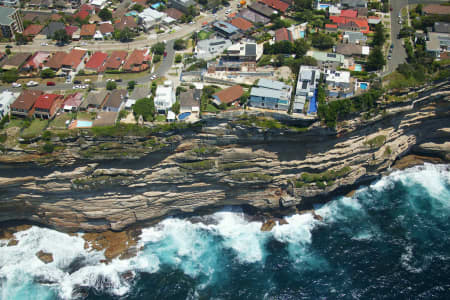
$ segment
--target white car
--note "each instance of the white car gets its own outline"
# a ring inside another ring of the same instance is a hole
[[[226,15],[230,14],[231,12],[230,8],[229,10],[228,8],[225,12]]]
[[[75,85],[74,84],[73,89],[80,89],[80,86],[79,85]]]
[[[40,46],[48,46],[48,43],[44,42],[40,44],[42,45]]]
[[[19,83],[14,82],[13,84],[12,82],[12,86],[13,88],[17,88],[21,87],[21,84]]]
[[[39,85],[37,84],[39,83],[34,81],[31,81],[27,82],[26,86],[31,87]]]

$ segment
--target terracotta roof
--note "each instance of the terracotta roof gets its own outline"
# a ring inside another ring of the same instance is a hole
[[[119,108],[124,100],[127,93],[127,91],[125,90],[116,90],[112,91],[105,103],[104,107],[110,107]]]
[[[62,63],[63,66],[69,66],[74,69],[76,69],[81,62],[86,52],[85,50],[73,49],[72,49],[69,54],[66,55],[63,60]]]
[[[76,26],[66,26],[65,29],[67,34],[71,37],[72,37],[72,35],[80,28]]]
[[[254,25],[250,22],[241,17],[237,17],[239,18],[232,19],[230,23],[238,28],[243,31],[246,31],[252,28],[253,26]]]
[[[106,60],[108,56],[108,54],[101,52],[95,52],[88,61],[85,66],[86,69],[94,69],[99,71],[103,67]]]
[[[40,96],[44,93],[42,91],[34,90],[24,90],[15,101],[11,104],[11,108],[17,109],[19,110],[23,109],[24,110],[29,110],[32,108],[39,96]]]
[[[85,10],[83,10],[79,11],[76,15],[75,13],[75,18],[77,18],[77,17],[81,19],[82,20],[83,20],[89,17],[89,12]]]
[[[114,51],[114,53],[113,51],[107,60],[106,59],[105,67],[108,69],[119,69],[122,64],[125,60],[128,54],[126,51]]]
[[[82,6],[81,4],[80,11],[84,11],[93,12],[95,11],[95,7],[93,5],[87,4],[83,4]]]
[[[43,30],[43,25],[33,24],[31,24],[23,31],[23,35],[28,36],[32,36],[36,35],[41,32],[42,28]]]
[[[369,27],[368,22],[366,18],[353,18],[337,16],[330,16],[330,20],[335,23],[339,25],[348,25],[346,24],[352,23],[359,28],[360,28],[360,31],[364,33],[368,33],[369,31]]]
[[[279,0],[259,0],[259,2],[261,2],[267,5],[268,6],[273,8],[279,11],[284,12],[289,8],[289,4]]]
[[[425,14],[448,15],[450,14],[450,6],[444,5],[434,4],[430,4],[425,6],[424,6],[422,10]]]
[[[23,67],[24,68],[28,68],[37,69],[40,67],[42,67],[42,64],[47,60],[51,53],[43,51],[37,51],[32,57],[31,56]]]
[[[137,25],[133,17],[131,16],[123,16],[119,22],[115,24],[115,28],[121,30],[128,28],[133,29],[137,27]]]
[[[62,51],[57,51],[59,52],[55,52],[45,65],[50,68],[55,69],[60,69],[62,65],[62,63],[67,55],[67,53]]]
[[[93,36],[95,33],[96,28],[96,24],[83,24],[81,28],[80,36]]]
[[[130,55],[126,61],[123,68],[126,70],[130,70],[134,69],[135,66],[139,67],[139,70],[135,70],[138,71],[142,70],[141,66],[145,63],[144,62],[149,60],[151,58],[146,54],[148,54],[148,50],[144,49],[145,50],[141,50],[135,49]],[[144,69],[148,66],[147,65],[143,67],[145,68]]]
[[[168,16],[178,20],[179,19],[181,19],[184,14],[183,12],[175,8],[167,8],[165,12]]]
[[[99,24],[99,29],[102,34],[110,33],[114,32],[114,28],[112,24],[108,23],[101,23],[103,24]]]
[[[292,33],[288,30],[285,28],[281,28],[275,31],[275,39],[277,42],[282,41],[292,41]]]
[[[220,91],[212,96],[217,99],[222,103],[224,103],[228,104],[233,102],[237,100],[243,95],[244,91],[241,85],[235,85],[233,86],[228,88]]]
[[[341,12],[340,16],[343,17],[347,17],[356,18],[358,13],[357,12],[356,10],[341,10]]]
[[[338,28],[337,24],[325,24],[325,28],[330,28],[337,29]]]
[[[56,94],[44,94],[40,96],[39,96],[35,103],[34,107],[37,108],[43,109],[47,109],[47,110],[51,108],[53,104],[58,98],[62,98],[62,95]]]

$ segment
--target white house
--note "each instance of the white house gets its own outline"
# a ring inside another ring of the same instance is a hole
[[[150,29],[158,23],[160,22],[168,16],[164,13],[150,8],[145,8],[142,12],[138,14],[139,22],[144,28],[145,30],[149,30]]]
[[[158,86],[156,90],[156,95],[154,99],[154,101],[155,107],[159,114],[160,113],[164,113],[164,114],[169,110],[170,110],[172,106],[176,101],[175,91],[174,90],[172,81],[168,80],[167,79],[162,86]]]
[[[6,90],[7,91],[3,91],[0,95],[0,120],[4,118],[3,117],[9,114],[10,110],[10,105],[15,101],[18,96],[18,95]]]
[[[217,38],[213,39],[208,39],[199,41],[196,46],[195,51],[195,57],[199,59],[209,60],[224,52],[225,49],[229,48],[232,44],[230,40],[222,38]]]

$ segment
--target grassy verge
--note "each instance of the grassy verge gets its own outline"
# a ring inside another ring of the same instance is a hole
[[[233,174],[231,177],[233,180],[245,182],[246,181],[256,181],[271,182],[273,178],[272,177],[272,176],[266,174],[254,172],[250,173]]]

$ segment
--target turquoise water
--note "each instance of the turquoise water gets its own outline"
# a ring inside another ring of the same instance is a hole
[[[15,234],[19,245],[7,247],[5,241],[0,241],[0,299],[68,299],[76,297],[90,299],[380,299],[450,299],[450,167],[446,165],[426,165],[392,173],[369,186],[360,188],[353,197],[340,197],[316,209],[316,213],[323,217],[323,221],[315,220],[310,214],[296,215],[284,218],[289,224],[275,226],[271,232],[260,232],[261,223],[252,221],[237,208],[224,208],[221,212],[193,219],[168,218],[157,225],[143,230],[139,247],[143,247],[138,256],[127,260],[115,260],[107,265],[98,262],[103,258],[102,252],[85,250],[82,238],[37,227]],[[45,265],[34,255],[39,249],[53,253],[54,262]]]
[[[366,83],[360,83],[359,85],[362,90],[366,90],[368,88],[368,84]]]
[[[77,123],[76,127],[79,128],[87,128],[92,127],[93,122],[92,121],[78,120],[77,119]]]
[[[191,112],[184,112],[186,113],[181,113],[178,117],[179,120],[183,120],[190,116],[191,114]]]
[[[354,72],[355,71],[361,72],[362,70],[362,66],[359,64],[355,64]]]

